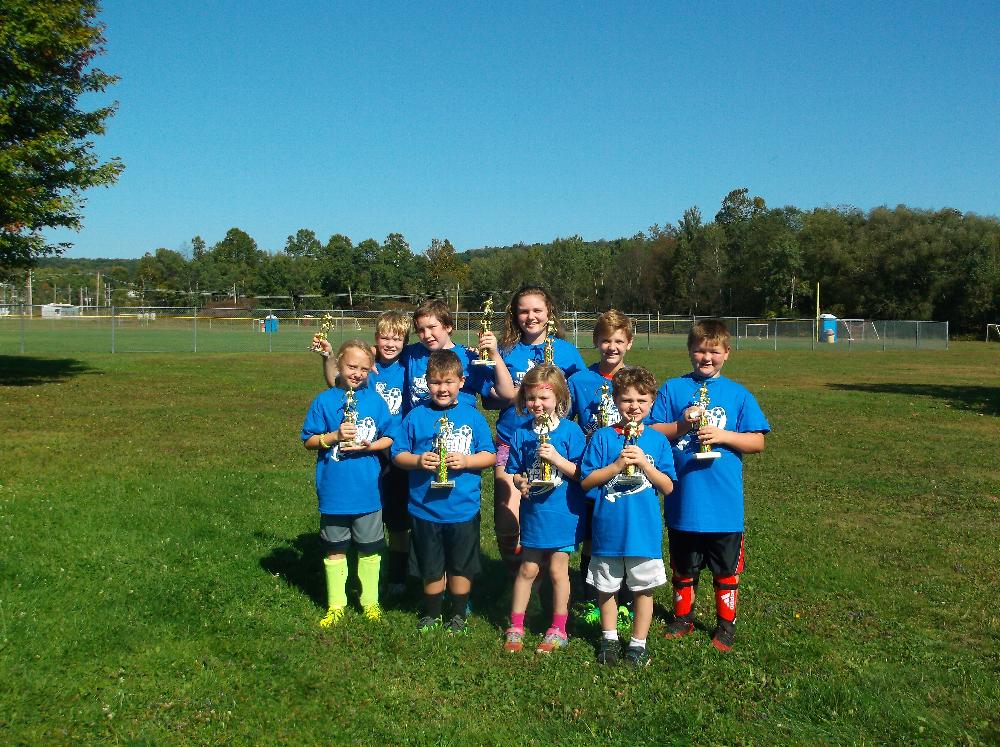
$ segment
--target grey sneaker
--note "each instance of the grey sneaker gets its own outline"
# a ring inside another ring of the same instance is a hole
[[[610,666],[617,665],[621,654],[621,646],[619,641],[602,638],[597,658],[598,663],[603,665]]]
[[[634,645],[630,645],[626,650],[624,656],[625,664],[630,667],[639,668],[647,666],[651,663],[651,657],[645,646],[642,647]]]
[[[422,634],[424,634],[440,627],[442,623],[442,617],[436,617],[424,616],[419,619],[417,625],[417,631]]]
[[[466,618],[460,615],[454,615],[450,620],[445,623],[445,629],[449,635],[459,635],[467,633],[467,622]]]

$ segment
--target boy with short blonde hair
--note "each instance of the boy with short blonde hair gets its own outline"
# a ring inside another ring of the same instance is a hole
[[[661,387],[652,410],[653,428],[671,439],[678,478],[676,488],[665,504],[674,591],[674,618],[668,625],[666,637],[675,639],[694,630],[694,600],[700,571],[707,566],[713,576],[717,622],[711,644],[720,651],[729,651],[734,643],[736,608],[740,576],[744,568],[744,504],[742,455],[763,451],[769,425],[754,396],[744,387],[720,374],[731,352],[729,330],[721,320],[704,320],[694,323],[687,340],[692,372],[668,381]],[[719,455],[711,458],[698,457],[703,445]],[[707,407],[699,402],[703,386],[709,398]]]

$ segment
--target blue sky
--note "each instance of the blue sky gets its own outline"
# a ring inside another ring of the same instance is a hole
[[[948,208],[993,215],[1000,213],[1000,62],[995,46],[1000,3],[791,3],[375,3],[152,0],[104,0],[101,18],[107,25],[107,52],[98,65],[122,79],[108,94],[121,103],[97,152],[121,157],[127,168],[115,187],[88,191],[83,231],[50,236],[75,242],[70,257],[134,257],[161,247],[181,250],[197,234],[213,245],[234,225],[250,233],[264,250],[277,251],[298,228],[312,228],[323,242],[335,232],[360,240],[400,231],[419,252],[434,238],[448,238],[459,249],[546,241],[578,233],[588,240],[632,235],[652,225],[676,222],[688,207],[697,206],[710,221],[727,191],[744,185],[771,205]]]

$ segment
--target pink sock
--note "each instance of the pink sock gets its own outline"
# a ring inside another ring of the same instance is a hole
[[[524,621],[526,613],[519,613],[511,612],[511,627],[517,629],[524,630]]]
[[[552,629],[558,630],[563,636],[567,636],[567,629],[568,614],[553,614]]]

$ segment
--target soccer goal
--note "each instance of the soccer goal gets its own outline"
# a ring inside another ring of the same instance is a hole
[[[986,326],[986,342],[996,341],[1000,342],[1000,324],[994,323],[988,323]]]
[[[769,337],[769,325],[766,323],[749,323],[744,326],[744,339],[748,339],[767,340]]]
[[[851,342],[881,342],[880,337],[876,327],[872,320],[857,319],[839,319],[838,323],[841,329],[840,332],[843,338]]]

